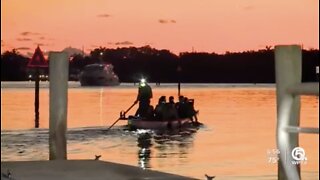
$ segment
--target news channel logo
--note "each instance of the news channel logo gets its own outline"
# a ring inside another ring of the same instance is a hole
[[[307,160],[306,154],[305,150],[301,147],[295,147],[291,152],[290,156],[291,154],[292,159],[291,163],[295,165],[302,164],[306,164]],[[268,162],[273,164],[276,163],[280,160],[280,155],[281,153],[279,149],[269,149],[268,151],[267,149]],[[287,155],[285,155],[285,161],[289,160]],[[285,153],[287,153],[286,151]]]
[[[302,147],[296,147],[291,151],[291,155],[294,161],[292,161],[292,164],[297,164],[306,163],[307,159],[305,151]]]

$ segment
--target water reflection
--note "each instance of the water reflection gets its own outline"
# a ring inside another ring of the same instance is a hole
[[[139,147],[138,152],[138,165],[143,169],[148,169],[152,168],[151,160],[162,159],[177,159],[181,160],[187,158],[189,151],[193,146],[194,136],[195,132],[197,132],[198,128],[190,128],[177,131],[169,131],[161,132],[142,130],[137,130],[137,146]]]
[[[183,95],[196,98],[196,107],[200,110],[199,119],[206,125],[195,133],[191,131],[181,132],[176,135],[168,133],[158,133],[150,132],[149,145],[140,145],[150,150],[149,156],[144,150],[140,152],[148,158],[142,159],[151,169],[203,179],[205,173],[214,174],[221,176],[271,174],[276,172],[277,165],[266,163],[265,150],[275,148],[276,112],[276,101],[274,85],[270,88],[250,87],[233,88],[213,85],[204,88],[196,86],[184,88]],[[103,155],[99,160],[138,166],[140,148],[137,141],[138,136],[136,132],[126,131],[121,126],[127,123],[124,121],[120,121],[108,131],[106,130],[119,116],[119,111],[131,105],[133,97],[137,94],[136,87],[126,85],[115,88],[104,88],[102,97],[100,88],[69,88],[68,93],[68,124],[67,141],[68,159],[93,159],[95,155]],[[41,89],[40,94],[40,120],[40,129],[29,129],[34,127],[33,91],[29,88],[9,89],[4,88],[2,92],[1,117],[1,161],[23,161],[48,160],[49,154],[48,142],[49,114],[49,100],[48,89]],[[302,97],[301,126],[317,127],[319,119],[319,102],[317,97]],[[319,147],[319,136],[301,135],[301,143],[308,154],[308,164],[302,168],[306,171],[318,171]],[[154,97],[159,97],[163,95],[169,96],[176,93],[175,86],[162,86],[153,89]],[[156,104],[157,98],[151,104]]]
[[[137,141],[138,141],[138,148],[139,146],[138,154],[138,164],[142,169],[151,168],[150,163],[151,150],[150,148],[152,145],[151,138],[152,138],[151,134],[147,132],[142,132],[144,133],[139,133]]]

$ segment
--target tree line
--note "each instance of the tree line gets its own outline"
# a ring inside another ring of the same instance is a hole
[[[158,50],[149,46],[142,47],[131,47],[111,49],[101,47],[93,50],[86,56],[79,54],[74,54],[70,59],[69,69],[70,77],[75,77],[86,65],[94,63],[111,63],[114,67],[114,72],[118,75],[121,82],[136,82],[142,77],[147,78],[149,82],[171,83],[180,81],[186,83],[275,83],[275,74],[274,51],[269,47],[257,51],[229,52],[221,54],[202,52],[186,52],[176,55],[167,50]],[[24,81],[28,79],[28,75],[31,71],[26,67],[29,59],[20,54],[15,50],[4,52],[1,56],[1,81]],[[317,81],[315,70],[316,66],[319,66],[319,50],[311,49],[302,51],[302,82],[308,82]],[[46,69],[43,72],[48,73]]]

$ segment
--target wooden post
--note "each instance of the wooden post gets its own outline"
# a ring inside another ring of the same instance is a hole
[[[316,66],[316,81],[320,82],[319,81],[319,66]]]
[[[179,80],[178,87],[178,97],[180,97],[180,82]]]
[[[275,46],[275,60],[276,82],[277,108],[277,146],[280,151],[280,159],[278,163],[278,179],[284,180],[289,179],[300,179],[300,166],[292,163],[293,159],[291,155],[292,150],[299,145],[298,133],[288,133],[286,129],[289,126],[299,126],[300,112],[300,96],[296,96],[289,93],[288,88],[301,82],[302,74],[302,54],[301,47],[297,45],[291,45],[287,46],[281,45],[283,46]]]
[[[178,99],[180,97],[181,93],[180,94],[181,85],[180,87],[181,79],[181,73],[182,69],[180,65],[179,64],[177,69],[178,77]]]
[[[35,100],[34,104],[35,108],[35,128],[39,128],[39,80],[40,82],[39,76],[40,72],[39,74],[39,67],[36,67],[35,70]]]
[[[50,110],[49,111],[49,160],[53,160],[60,159],[67,160],[66,145],[66,141],[67,119],[67,100],[68,94],[67,96],[68,86],[68,69],[69,63],[67,53],[63,52],[49,52],[49,71],[50,75],[49,100],[50,100],[49,105]]]

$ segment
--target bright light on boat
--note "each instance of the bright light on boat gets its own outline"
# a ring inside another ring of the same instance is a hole
[[[146,81],[143,77],[140,81],[141,83],[145,83]]]

